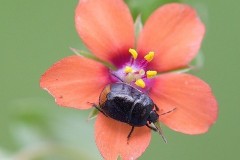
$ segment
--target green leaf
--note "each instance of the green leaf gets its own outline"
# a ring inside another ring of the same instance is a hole
[[[90,53],[84,51],[80,51],[80,50],[74,48],[70,48],[76,55],[81,56],[86,58],[91,59],[95,61],[99,62],[108,68],[112,70],[116,70],[117,68],[112,64],[108,62],[104,61],[100,59],[94,55]]]

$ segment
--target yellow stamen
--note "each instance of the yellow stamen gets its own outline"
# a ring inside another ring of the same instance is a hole
[[[144,55],[144,59],[149,62],[152,61],[153,57],[154,59],[154,52],[149,52],[145,57]]]
[[[126,74],[127,73],[131,73],[133,70],[131,67],[127,66],[126,66],[124,70]]]
[[[135,84],[140,87],[143,88],[145,88],[145,82],[141,79],[137,79],[139,80],[136,80]]]
[[[157,71],[152,71],[150,70],[146,72],[147,76],[147,78],[152,78],[156,76],[157,75]]]
[[[138,55],[137,51],[134,49],[130,48],[129,51],[134,59],[136,59]]]

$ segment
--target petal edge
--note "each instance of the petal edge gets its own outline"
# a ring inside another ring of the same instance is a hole
[[[120,155],[123,160],[134,160],[141,156],[149,144],[151,138],[150,129],[144,126],[145,127],[136,127],[133,132],[128,144],[127,143],[127,136],[131,129],[131,126],[104,116],[103,114],[99,114],[96,120],[95,127],[95,140],[98,148],[102,155],[106,160],[110,160],[117,159],[119,155]]]
[[[123,0],[80,0],[75,12],[75,18],[76,28],[79,35],[90,51],[97,56],[97,57],[106,61],[110,61],[117,56],[123,56],[122,54],[128,53],[128,49],[134,46],[134,24],[132,19],[131,14],[127,6]]]
[[[61,106],[77,108],[78,109],[87,109],[91,107],[91,106],[88,102],[94,103],[98,103],[98,98],[101,92],[101,91],[108,82],[109,81],[107,71],[105,67],[101,64],[89,59],[83,57],[77,56],[70,56],[61,60],[56,63],[45,72],[42,76],[40,80],[40,87],[46,90],[54,97],[57,104]]]
[[[218,112],[218,108],[216,100],[212,93],[211,88],[205,82],[194,76],[186,74],[170,74],[164,75],[158,77],[151,91],[150,95],[154,101],[160,109],[161,113],[169,111],[176,108],[173,112],[162,116],[160,119],[163,123],[173,130],[187,134],[201,134],[207,132],[209,128],[217,119]]]
[[[162,6],[153,13],[149,18],[145,24],[142,32],[140,35],[138,42],[138,51],[142,56],[150,51],[154,51],[156,53],[153,62],[152,60],[150,68],[156,69],[160,72],[167,71],[187,66],[190,61],[195,57],[198,52],[201,45],[202,40],[205,33],[205,27],[197,15],[196,11],[194,9],[187,5],[175,3],[167,4]]]

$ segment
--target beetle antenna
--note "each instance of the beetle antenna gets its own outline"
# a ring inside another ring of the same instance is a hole
[[[166,139],[160,126],[160,123],[158,122],[154,122],[156,123],[153,123],[157,130],[157,131],[160,135],[164,141],[166,143],[167,143],[167,139]]]
[[[123,80],[113,73],[111,73],[113,76],[122,82],[125,82]]]
[[[171,113],[172,112],[178,108],[174,108],[171,110],[160,114],[160,116]]]

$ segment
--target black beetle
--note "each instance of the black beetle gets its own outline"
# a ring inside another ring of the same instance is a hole
[[[128,84],[121,82],[116,83],[108,84],[103,90],[100,95],[99,100],[99,106],[95,105],[93,106],[95,107],[106,116],[114,119],[128,124],[132,126],[132,128],[127,137],[129,139],[135,127],[140,127],[145,125],[151,129],[158,132],[162,137],[165,142],[166,142],[158,122],[159,116],[156,111],[159,110],[150,97],[146,94],[134,87]],[[154,124],[154,127],[150,124]],[[168,113],[171,111],[167,112]]]

